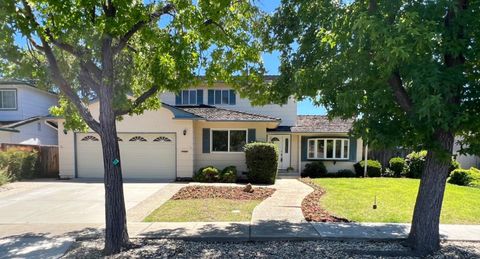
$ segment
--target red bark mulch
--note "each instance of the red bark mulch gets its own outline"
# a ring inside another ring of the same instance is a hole
[[[325,194],[325,190],[320,187],[312,182],[310,178],[302,178],[301,181],[306,184],[312,187],[314,190],[313,192],[306,196],[302,202],[302,211],[304,216],[307,221],[320,222],[350,222],[348,219],[337,217],[331,214],[321,207],[319,202],[321,195]]]
[[[182,188],[171,198],[172,200],[195,199],[221,198],[225,199],[240,200],[262,200],[267,198],[271,196],[276,190],[272,188],[258,187],[254,187],[252,193],[246,192],[243,191],[244,187],[215,186],[188,186]]]

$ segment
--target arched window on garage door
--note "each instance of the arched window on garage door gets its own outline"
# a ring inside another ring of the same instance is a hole
[[[81,139],[81,141],[99,141],[99,139],[97,137],[89,135],[90,136],[86,136]]]
[[[173,141],[169,138],[164,136],[160,136],[156,138],[152,141],[157,142],[169,142]]]
[[[136,141],[140,142],[144,142],[148,141],[144,138],[140,136],[135,136],[133,137],[128,141],[133,142],[138,142]]]

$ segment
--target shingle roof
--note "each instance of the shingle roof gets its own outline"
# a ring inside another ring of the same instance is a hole
[[[256,114],[249,113],[233,110],[211,106],[205,105],[198,106],[176,106],[176,108],[179,108],[187,112],[202,118],[208,121],[247,121],[270,122],[277,122],[281,120],[279,119],[268,116]]]
[[[344,120],[336,118],[329,120],[327,116],[317,115],[297,115],[297,121],[295,126],[291,128],[291,132],[307,133],[348,133],[352,127],[353,119],[348,120]]]

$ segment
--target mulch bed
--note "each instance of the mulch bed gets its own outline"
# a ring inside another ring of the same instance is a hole
[[[271,196],[276,190],[272,188],[258,187],[254,187],[252,193],[246,192],[243,191],[244,187],[215,186],[188,186],[180,189],[171,199],[173,200],[196,199],[200,199],[219,198],[237,200],[262,200],[267,198]]]
[[[348,219],[337,217],[331,214],[327,211],[321,207],[319,201],[322,195],[325,194],[325,190],[320,187],[312,182],[311,178],[302,178],[301,181],[306,184],[313,188],[314,190],[313,192],[306,196],[302,202],[302,211],[304,216],[307,221],[320,222],[350,222]]]

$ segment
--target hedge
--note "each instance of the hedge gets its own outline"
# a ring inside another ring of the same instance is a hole
[[[269,143],[256,142],[254,143],[250,143],[245,145],[245,152],[247,168],[248,169],[247,176],[248,180],[252,183],[261,184],[274,184],[276,178],[278,166],[278,157],[279,152],[277,147],[275,144]]]
[[[477,169],[472,167],[473,168],[467,169],[457,169],[453,170],[449,178],[448,179],[448,183],[464,186],[467,186],[480,187],[480,170]]]
[[[382,172],[382,167],[380,162],[376,160],[367,160],[367,176],[370,177],[380,177]],[[353,165],[357,176],[360,176],[358,177],[364,176],[364,169],[365,161],[363,160]]]
[[[308,163],[306,164],[304,169],[302,172],[301,176],[304,177],[317,178],[321,177],[325,177],[327,173],[327,170],[323,162],[319,161],[313,161],[315,162]]]
[[[4,178],[14,181],[22,179],[28,179],[33,178],[38,175],[37,162],[37,151],[24,151],[13,149],[8,149],[10,150],[0,152],[0,171],[3,171]]]
[[[389,160],[389,168],[392,172],[394,177],[401,177],[402,174],[404,174],[407,168],[407,165],[405,159],[400,157],[394,157]]]

